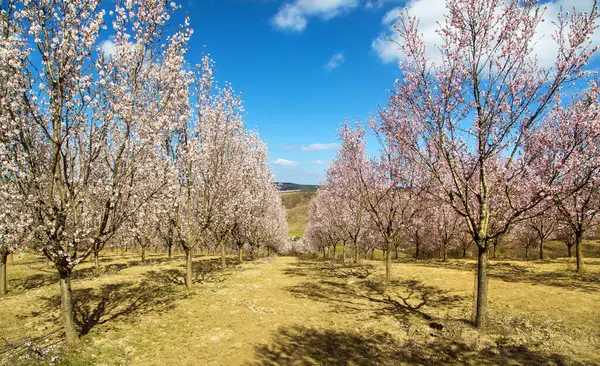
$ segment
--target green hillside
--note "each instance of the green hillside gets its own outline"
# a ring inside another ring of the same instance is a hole
[[[276,182],[279,188],[279,190],[283,192],[288,191],[315,191],[318,189],[318,185],[314,185],[300,184],[285,182]]]
[[[306,220],[310,203],[315,194],[315,191],[300,191],[298,192],[282,192],[281,195],[283,203],[287,211],[287,218],[289,229],[289,236],[303,236],[306,226]]]

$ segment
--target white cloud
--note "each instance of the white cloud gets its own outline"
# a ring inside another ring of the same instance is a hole
[[[338,52],[332,56],[325,66],[325,68],[328,72],[335,69],[342,65],[345,61],[345,57],[344,53],[340,52]]]
[[[399,0],[371,0],[373,1],[368,1],[366,2],[364,7],[368,10],[375,9],[379,9],[383,7],[386,3],[393,2],[399,2]]]
[[[313,162],[313,164],[318,165],[323,165],[327,164],[323,161],[321,160],[317,160]]]
[[[310,151],[331,150],[337,149],[339,145],[336,143],[330,143],[326,144],[318,143],[314,143],[316,144],[312,144],[305,146],[301,146],[301,150],[306,152]]]
[[[115,55],[116,53],[116,47],[115,43],[111,40],[106,40],[102,42],[101,43],[100,48],[105,57],[110,57]]]
[[[537,32],[537,41],[534,47],[534,53],[538,58],[541,67],[551,67],[557,55],[558,46],[552,37],[556,28],[553,23],[557,20],[557,14],[562,4],[564,11],[570,11],[575,6],[579,11],[591,9],[592,0],[555,0],[541,5],[547,8],[545,12],[545,21],[538,25]],[[441,55],[437,47],[443,42],[437,31],[438,23],[443,23],[444,15],[449,12],[445,5],[445,0],[411,0],[406,3],[406,9],[411,16],[416,16],[419,20],[419,27],[426,45],[426,54],[434,62],[441,61]],[[373,41],[371,47],[383,63],[399,62],[404,56],[396,43],[400,40],[392,26],[397,22],[402,7],[396,7],[386,13],[382,20],[386,30]],[[595,34],[594,40],[600,43],[600,29]]]
[[[359,5],[359,0],[295,0],[281,6],[277,14],[272,19],[272,24],[279,29],[295,32],[301,32],[306,28],[310,17],[318,17],[324,20],[329,20],[341,14],[349,12]]]
[[[273,163],[273,164],[281,166],[296,166],[300,164],[299,162],[295,161],[278,158]]]
[[[445,5],[445,0],[412,0],[406,3],[406,9],[411,16],[416,16],[419,20],[419,24],[426,46],[426,53],[434,62],[439,60],[441,56],[436,45],[441,43],[441,39],[437,33],[438,22],[443,21],[445,15],[448,11]],[[373,51],[378,55],[382,62],[387,63],[395,62],[401,60],[404,56],[397,43],[400,40],[396,32],[392,27],[398,20],[403,7],[395,7],[387,12],[382,19],[382,22],[386,28],[385,33],[380,35],[373,41],[371,46]]]

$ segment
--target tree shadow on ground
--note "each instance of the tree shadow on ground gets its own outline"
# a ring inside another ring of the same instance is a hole
[[[392,316],[399,320],[404,321],[410,316],[416,316],[428,321],[433,321],[435,317],[426,312],[427,308],[437,310],[446,309],[466,299],[464,296],[450,295],[445,291],[432,286],[427,286],[417,281],[410,280],[408,281],[391,281],[387,284],[374,281],[363,281],[351,284],[328,281],[307,282],[288,288],[292,294],[298,297],[333,304],[332,311],[337,312],[341,311],[358,314],[369,314],[374,318],[381,316]],[[435,327],[439,325],[431,325]]]
[[[38,288],[57,283],[58,281],[58,274],[37,273],[32,275],[25,277],[13,279],[8,280],[9,289],[25,290],[29,290]]]
[[[193,283],[213,283],[225,281],[227,277],[231,275],[232,270],[239,270],[239,260],[228,259],[228,267],[224,269],[221,266],[221,258],[209,259],[199,260],[192,262]],[[149,280],[160,283],[166,284],[185,285],[185,269],[164,268],[149,271],[145,275]]]
[[[86,335],[96,326],[117,320],[134,321],[136,317],[151,312],[165,312],[174,308],[177,300],[187,298],[192,293],[181,292],[174,286],[165,284],[147,279],[137,282],[130,281],[108,284],[104,284],[99,288],[89,288],[73,290],[73,301],[75,322],[80,331],[80,335]],[[52,315],[50,319],[58,325],[62,324],[60,315],[57,315],[57,309],[60,309],[60,295],[48,297],[42,297],[43,302],[39,310],[30,315],[36,317]]]
[[[280,327],[270,344],[255,346],[257,361],[247,364],[254,366],[292,365],[296,366],[313,365],[358,365],[365,366],[388,365],[583,365],[559,354],[533,351],[521,346],[499,347],[489,347],[479,351],[472,349],[464,343],[446,339],[436,339],[424,344],[419,344],[409,341],[402,344],[387,333],[366,336],[355,332],[315,329],[302,326]]]
[[[384,316],[392,316],[401,321],[406,321],[408,317],[416,316],[427,321],[433,321],[437,319],[427,311],[433,310],[437,312],[454,307],[468,299],[463,296],[451,295],[446,291],[433,286],[429,286],[415,280],[396,280],[385,283],[373,279],[365,278],[365,274],[370,272],[369,266],[360,270],[358,266],[336,266],[332,268],[319,262],[309,263],[305,262],[290,269],[290,274],[300,271],[306,277],[312,276],[309,281],[286,288],[291,293],[298,298],[305,298],[333,305],[331,312],[346,312],[364,315],[368,314],[373,318]],[[429,324],[432,328],[437,329],[444,326],[434,322]],[[457,319],[462,322],[467,320]]]
[[[30,276],[10,280],[9,284],[11,288],[23,290],[29,290],[55,284],[58,282],[58,273],[54,268],[49,267],[38,270],[43,271],[43,273],[37,273]],[[128,262],[126,263],[115,263],[101,266],[100,275],[116,274],[126,268],[139,264],[138,262]],[[72,273],[72,280],[77,280],[97,276],[94,266],[85,268],[77,269]]]
[[[600,273],[589,273],[581,275],[569,270],[540,271],[517,264],[504,262],[490,262],[488,265],[488,276],[492,279],[498,279],[506,282],[544,285],[591,293],[600,292]],[[419,261],[406,264],[434,268],[442,268],[465,271],[475,273],[476,268],[476,264],[462,261],[451,261],[447,262],[439,261]],[[555,262],[546,261],[550,264]]]
[[[301,259],[296,262],[289,265],[289,268],[284,269],[284,273],[289,276],[299,277],[314,277],[329,278],[333,277],[342,279],[343,278],[357,277],[361,279],[366,278],[374,272],[374,266],[371,264],[358,264],[335,262],[327,260]]]
[[[139,260],[106,264],[110,261],[100,261],[100,270],[97,274],[95,267],[76,268],[72,274],[72,280],[78,280],[105,275],[115,274],[125,269],[136,266],[145,265],[151,266],[167,263],[173,261],[163,257],[164,258],[147,258],[144,264]],[[53,267],[39,268],[38,270],[44,273],[38,273],[25,277],[9,280],[9,287],[21,290],[30,290],[58,283],[58,273]]]

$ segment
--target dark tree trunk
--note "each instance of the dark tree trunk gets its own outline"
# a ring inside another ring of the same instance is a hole
[[[395,249],[395,260],[398,260],[398,246],[396,246]]]
[[[388,242],[387,247],[388,248],[384,251],[385,256],[386,268],[386,281],[388,281],[390,280],[391,268],[391,257],[390,250],[390,245]]]
[[[359,262],[359,256],[358,239],[356,238],[355,237],[353,245],[354,249],[354,264],[358,264]]]
[[[184,247],[184,251],[186,255],[186,287],[189,291],[192,287],[192,252],[191,248]]]
[[[71,274],[71,270],[65,269],[59,273],[59,279],[61,298],[61,306],[63,322],[65,332],[66,340],[69,345],[74,345],[80,342],[78,336],[75,326],[71,284],[70,280]]]
[[[467,250],[467,248],[465,247],[463,247],[462,258],[466,258]]]
[[[242,247],[238,246],[238,252],[239,262],[242,263],[243,261],[243,252]]]
[[[583,274],[583,260],[582,255],[583,257],[582,248],[582,235],[581,231],[577,231],[575,234],[576,259],[576,267],[577,273],[582,274]]]
[[[170,260],[172,257],[172,245],[168,245],[167,248],[168,259]]]
[[[99,258],[99,254],[98,252],[94,250],[93,255],[94,265],[96,274],[97,276],[100,272]]]
[[[221,266],[222,268],[226,268],[227,267],[226,256],[225,240],[221,240]]]
[[[486,327],[487,313],[487,263],[488,249],[486,243],[476,243],[478,248],[477,284],[476,315],[475,323],[476,327],[481,329]]]
[[[98,275],[100,274],[99,253],[100,249],[100,244],[98,240],[95,240],[94,245],[93,254],[93,258],[95,269],[95,274]]]
[[[417,260],[419,259],[420,251],[420,244],[417,240],[415,244],[416,249],[415,254],[415,259]]]
[[[141,263],[144,264],[146,263],[145,256],[145,245],[142,245],[141,248]]]
[[[544,259],[544,240],[542,239],[540,239],[540,246],[539,255],[539,259],[542,260]]]
[[[572,246],[567,246],[568,252],[568,257],[571,258],[572,256]]]
[[[337,257],[337,256],[336,253],[337,255],[336,249],[337,251],[337,244],[334,244],[333,247],[333,260],[335,261]]]
[[[526,247],[525,249],[525,253],[526,259],[529,259],[529,247]]]
[[[7,261],[8,253],[0,253],[0,295],[5,295],[7,292]]]
[[[445,243],[444,243],[442,247],[442,259],[445,263],[447,260],[447,247]]]

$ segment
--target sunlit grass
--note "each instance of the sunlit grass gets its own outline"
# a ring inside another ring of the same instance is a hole
[[[600,259],[588,259],[586,276],[575,275],[568,259],[545,261],[490,261],[490,328],[482,333],[468,324],[471,317],[475,262],[471,260],[425,260],[416,262],[404,254],[393,266],[391,282],[385,286],[383,260],[365,261],[359,266],[337,262],[283,257],[262,259],[252,263],[238,264],[230,257],[230,268],[221,271],[216,257],[195,257],[195,282],[192,292],[186,290],[183,281],[183,257],[169,261],[160,254],[149,254],[147,265],[140,265],[138,253],[107,253],[101,257],[104,274],[98,277],[88,274],[89,262],[82,265],[73,283],[76,317],[84,345],[80,349],[63,352],[56,277],[43,261],[29,255],[8,266],[11,292],[0,300],[0,336],[4,341],[0,363],[9,365],[50,364],[50,358],[38,359],[35,353],[41,350],[59,358],[63,364],[82,365],[162,365],[166,364],[193,365],[201,364],[232,365],[318,364],[326,358],[348,364],[387,365],[418,363],[428,358],[432,363],[459,364],[485,362],[540,363],[598,362],[600,304]]]

